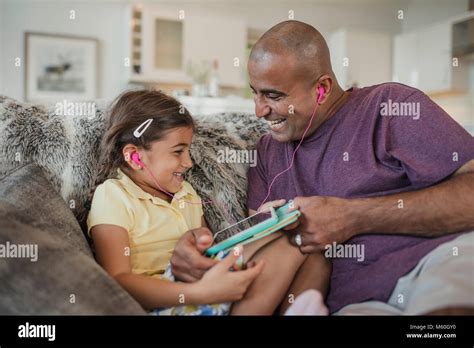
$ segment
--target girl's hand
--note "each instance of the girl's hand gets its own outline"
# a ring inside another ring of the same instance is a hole
[[[249,263],[246,270],[236,271],[230,271],[242,252],[242,246],[237,246],[222,260],[205,273],[201,280],[196,283],[196,292],[202,303],[213,304],[211,303],[234,302],[243,298],[248,288],[255,279],[261,272],[264,266],[263,259],[256,263]]]
[[[270,207],[277,208],[284,205],[286,202],[286,200],[285,199],[281,199],[279,200],[271,201],[267,202],[259,207],[257,212],[261,212],[267,210],[269,210]]]

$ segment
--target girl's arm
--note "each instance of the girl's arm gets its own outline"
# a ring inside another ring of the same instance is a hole
[[[263,263],[258,264],[254,267],[245,271],[229,272],[229,269],[238,258],[238,254],[231,253],[228,257],[209,270],[200,281],[193,283],[174,282],[132,273],[132,269],[130,261],[130,248],[128,234],[124,228],[114,225],[102,224],[92,227],[91,232],[96,250],[97,260],[102,267],[145,308],[150,309],[181,305],[215,303],[238,300],[242,298],[248,287],[261,271],[263,267]]]

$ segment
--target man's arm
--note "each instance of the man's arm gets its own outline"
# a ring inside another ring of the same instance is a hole
[[[426,237],[433,237],[456,232],[474,229],[474,160],[471,160],[454,173],[448,180],[428,188],[382,197],[361,199],[357,199],[354,206],[359,216],[358,227],[358,234],[375,232],[408,234]]]
[[[344,199],[333,197],[295,197],[295,209],[300,209],[304,217],[293,231],[301,234],[302,244],[301,251],[306,253],[324,249],[325,245],[335,242],[342,243],[357,235],[374,233],[381,234],[404,234],[425,237],[434,237],[456,232],[474,230],[474,159],[464,165],[445,181],[433,186],[424,189],[381,197],[354,199]]]

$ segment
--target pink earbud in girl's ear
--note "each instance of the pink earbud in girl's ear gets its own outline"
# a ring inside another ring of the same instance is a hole
[[[325,92],[324,88],[320,86],[318,89],[319,93],[317,101],[318,104],[320,104],[321,99],[324,97],[325,93]]]
[[[143,169],[144,165],[140,159],[140,157],[138,153],[137,152],[133,152],[131,156],[132,161],[139,165],[141,169],[142,167]]]

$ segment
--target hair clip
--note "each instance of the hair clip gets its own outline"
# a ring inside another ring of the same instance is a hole
[[[146,130],[149,126],[153,120],[154,119],[148,119],[137,127],[133,133],[133,135],[137,138],[139,138]],[[144,129],[141,129],[142,128]]]

